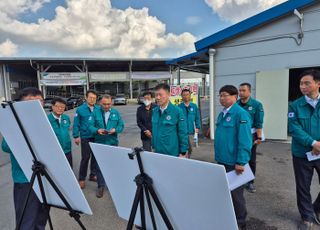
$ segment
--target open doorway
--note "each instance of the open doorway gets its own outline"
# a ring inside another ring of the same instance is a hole
[[[305,70],[312,69],[316,69],[320,70],[320,69],[319,65],[318,67],[317,67],[297,68],[289,70],[289,96],[288,94],[289,103],[297,99],[302,96],[299,85],[300,85],[300,76]]]

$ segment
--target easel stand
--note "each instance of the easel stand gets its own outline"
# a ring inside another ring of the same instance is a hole
[[[146,230],[145,202],[144,197],[146,197],[149,212],[151,217],[153,228],[155,230],[157,229],[157,227],[151,202],[150,194],[156,206],[159,211],[162,218],[166,225],[169,230],[174,230],[167,215],[153,187],[153,182],[151,178],[144,172],[143,165],[141,159],[140,153],[144,149],[136,147],[133,152],[128,154],[130,159],[133,160],[136,155],[138,163],[140,172],[141,173],[136,176],[134,181],[136,182],[137,187],[134,200],[131,211],[130,216],[127,227],[127,230],[131,230],[133,227],[136,214],[139,205],[140,203],[141,225],[140,229]]]
[[[16,230],[20,229],[25,212],[33,187],[36,177],[38,182],[44,206],[48,208],[51,207],[55,207],[61,209],[68,210],[70,217],[74,218],[76,222],[80,225],[81,229],[86,230],[85,226],[81,223],[80,216],[81,212],[74,210],[68,202],[55,183],[47,172],[44,164],[39,161],[36,156],[26,135],[26,133],[17,113],[13,105],[13,102],[9,102],[1,104],[4,109],[8,105],[12,111],[14,116],[26,142],[31,153],[33,158],[33,164],[32,169],[33,171],[30,182],[30,187],[24,202],[23,210],[16,227]],[[47,203],[46,195],[44,191],[43,181],[42,180],[42,176],[44,176],[53,188],[66,207],[66,208],[53,205]],[[53,230],[53,227],[51,219],[49,214],[49,218],[48,218],[50,229]]]

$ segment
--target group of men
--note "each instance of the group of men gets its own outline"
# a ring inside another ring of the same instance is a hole
[[[312,229],[315,222],[320,223],[320,192],[313,204],[310,192],[310,187],[314,169],[320,174],[320,160],[308,161],[306,153],[311,152],[312,155],[320,156],[320,105],[319,101],[320,75],[319,70],[309,70],[301,73],[300,89],[303,96],[290,104],[288,116],[289,132],[292,137],[292,147],[293,163],[296,185],[297,204],[302,220],[299,224],[298,229]],[[216,120],[215,139],[214,143],[215,161],[224,166],[227,172],[234,170],[239,174],[244,172],[245,166],[248,162],[254,175],[256,171],[256,149],[263,139],[263,122],[264,112],[262,104],[251,97],[251,85],[247,83],[241,83],[238,90],[234,85],[226,85],[219,89],[220,104],[224,107]],[[183,101],[179,106],[174,106],[170,101],[170,86],[162,82],[155,89],[156,104],[152,102],[152,95],[149,91],[144,94],[144,104],[137,109],[137,123],[141,131],[141,140],[145,150],[178,157],[190,157],[192,150],[192,138],[194,134],[199,132],[201,125],[198,107],[190,101],[191,92],[187,89],[183,90],[181,94]],[[118,111],[112,107],[112,98],[109,94],[102,96],[97,106],[97,92],[89,90],[86,95],[86,102],[77,109],[74,115],[73,135],[74,141],[78,146],[81,142],[81,160],[79,174],[79,183],[81,188],[85,188],[85,183],[89,161],[91,157],[91,169],[89,180],[97,181],[98,187],[96,195],[102,198],[105,187],[105,182],[89,146],[89,142],[118,146],[118,134],[124,130],[124,123]],[[55,98],[52,102],[52,111],[48,116],[49,121],[72,168],[71,139],[69,135],[70,123],[69,117],[64,114],[66,103],[62,98]],[[5,140],[2,141],[2,148],[5,152],[10,153],[14,186],[14,202],[17,221],[21,215],[26,192],[30,185]],[[22,223],[22,229],[44,229],[48,218],[49,208],[42,205],[32,190]],[[231,192],[234,208],[239,229],[246,229],[246,219],[247,213],[244,195],[244,185]],[[21,91],[20,100],[39,100],[43,103],[42,93],[36,88],[27,88]],[[255,193],[254,180],[245,186],[249,192]]]
[[[181,91],[182,101],[177,107],[170,102],[170,87],[168,84],[162,83],[155,88],[155,94],[156,104],[152,103],[152,92],[146,92],[143,94],[144,98],[144,104],[137,109],[137,123],[141,131],[141,138],[144,150],[175,156],[190,158],[192,152],[193,138],[195,133],[198,133],[201,127],[200,114],[198,107],[195,103],[191,102],[191,91],[187,87]]]

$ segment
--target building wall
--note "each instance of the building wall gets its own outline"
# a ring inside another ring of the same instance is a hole
[[[253,87],[252,92],[255,97],[255,85],[256,73],[259,71],[265,71],[298,68],[320,66],[320,3],[299,11],[304,14],[304,37],[301,45],[299,47],[294,40],[290,38],[276,39],[260,42],[256,41],[278,37],[289,36],[297,36],[300,30],[300,23],[297,17],[293,13],[281,19],[277,20],[272,23],[240,36],[213,48],[217,49],[216,58],[216,78],[215,95],[218,95],[218,91],[220,87],[226,84],[232,84],[237,86],[242,82],[247,82],[251,83]],[[218,113],[221,107],[217,106],[216,111]],[[216,101],[218,106],[218,99],[216,96]]]

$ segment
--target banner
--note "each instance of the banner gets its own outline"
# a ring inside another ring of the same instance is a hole
[[[199,88],[197,84],[182,84],[180,85],[171,85],[170,88],[170,95],[171,93],[170,99],[171,103],[175,105],[179,105],[182,101],[181,93],[183,89],[189,89],[191,93],[191,102],[196,103],[194,104],[198,105],[198,100]]]
[[[75,72],[65,73],[67,72],[61,73],[56,73],[50,72],[52,73],[41,73],[41,77],[40,82],[41,85],[49,86],[76,85],[85,85],[87,84],[87,80],[86,73],[79,72]]]

